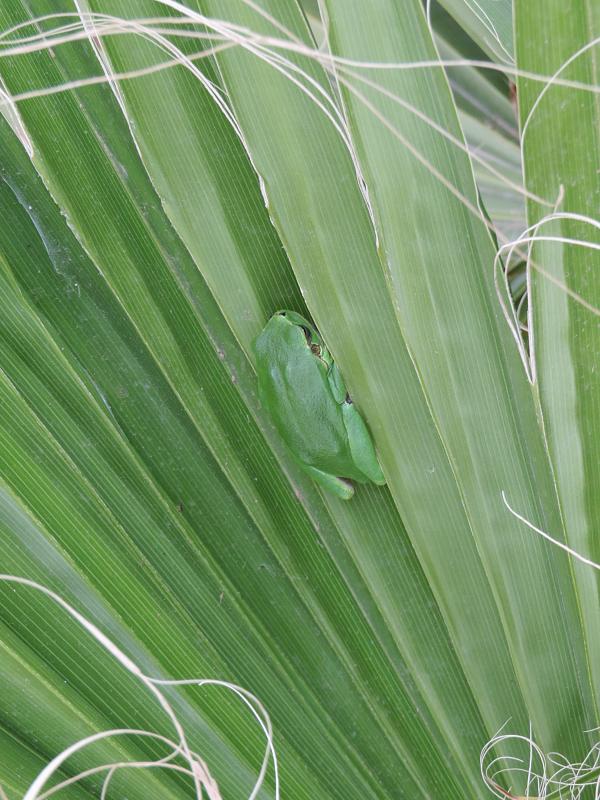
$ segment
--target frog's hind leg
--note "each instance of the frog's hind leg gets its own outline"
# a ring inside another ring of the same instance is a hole
[[[354,494],[354,488],[350,482],[344,479],[326,473],[314,467],[304,464],[302,466],[305,472],[316,482],[325,489],[343,500],[349,500]]]
[[[362,417],[348,398],[342,405],[342,413],[352,456],[355,466],[365,475],[365,481],[369,481],[382,486],[387,482],[379,464],[370,434]]]

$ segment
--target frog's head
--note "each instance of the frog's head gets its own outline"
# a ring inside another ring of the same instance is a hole
[[[326,354],[325,346],[321,337],[314,325],[298,313],[290,310],[285,309],[276,311],[271,320],[282,330],[287,327],[292,327],[301,329],[304,335],[307,345],[316,357],[323,358]],[[328,354],[324,360],[328,361]]]

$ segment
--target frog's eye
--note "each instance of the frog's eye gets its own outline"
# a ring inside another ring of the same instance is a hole
[[[309,329],[304,326],[300,326],[306,338],[308,344],[310,345],[311,343],[311,332]]]
[[[314,343],[309,346],[311,350],[315,355],[320,357],[321,353],[321,348],[319,344]]]

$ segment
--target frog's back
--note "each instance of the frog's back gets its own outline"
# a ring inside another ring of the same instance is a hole
[[[351,477],[340,473],[341,466],[352,460],[341,408],[335,401],[330,389],[327,373],[327,365],[316,355],[312,353],[307,345],[301,327],[282,326],[278,335],[268,338],[268,346],[261,346],[261,337],[257,340],[256,349],[260,377],[259,388],[262,405],[266,407],[283,439],[300,461],[330,474]]]

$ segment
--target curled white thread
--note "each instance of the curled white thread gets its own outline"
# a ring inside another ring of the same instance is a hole
[[[526,777],[526,796],[536,800],[546,800],[552,798],[578,800],[586,789],[594,788],[594,800],[600,799],[600,742],[594,743],[581,762],[571,762],[562,754],[553,752],[545,754],[534,741],[531,723],[528,736],[502,733],[509,721],[482,747],[480,758],[480,771],[485,784],[496,797],[512,800],[518,800],[510,791],[502,788],[497,781],[505,775],[520,773]],[[513,508],[502,490],[501,495],[503,503],[512,515],[531,530],[578,561],[599,571],[600,565],[565,544],[534,524]],[[527,757],[502,755],[487,759],[499,743],[505,747],[507,743],[526,744],[528,752]],[[600,728],[594,728],[583,733],[595,733]]]
[[[286,76],[313,100],[335,126],[351,156],[376,236],[377,231],[366,182],[362,177],[360,165],[344,113],[319,83],[297,65],[274,52],[270,47],[290,50],[317,60],[337,78],[335,68],[350,66],[373,69],[407,69],[467,65],[494,67],[509,72],[514,71],[510,67],[465,59],[391,63],[368,62],[334,56],[327,49],[315,50],[305,45],[285,27],[251,0],[241,0],[287,36],[287,41],[257,34],[240,25],[210,18],[191,10],[175,0],[156,0],[162,4],[182,13],[182,18],[168,18],[169,24],[180,24],[185,19],[211,28],[213,38],[221,38],[221,44],[187,57],[161,34],[133,21],[120,20],[103,15],[85,15],[84,28],[93,16],[97,21],[93,23],[93,34],[104,34],[99,24],[101,20],[122,26],[121,31],[111,29],[111,33],[133,31],[156,43],[173,56],[173,62],[189,68],[203,84],[231,124],[252,160],[251,154],[233,114],[220,90],[192,65],[193,60],[232,46],[241,46],[253,53]],[[503,241],[507,240],[481,212],[478,199],[475,205],[437,171],[425,156],[410,145],[398,130],[376,110],[356,88],[349,84],[349,89],[389,128],[403,145],[474,214]],[[394,99],[456,145],[460,147],[502,179],[507,179],[477,154],[473,154],[462,142],[414,107],[371,81],[370,85]],[[102,82],[97,77],[13,96],[13,103],[25,98],[61,90],[90,82]],[[143,70],[117,75],[106,70],[106,59],[101,57],[106,80],[116,87],[117,80],[144,74]],[[511,188],[546,205],[550,203],[513,184]],[[576,85],[574,81],[562,81],[556,74],[549,79],[558,85]],[[577,88],[595,91],[600,88],[587,84],[577,84]],[[518,71],[525,76],[545,80],[544,76]],[[192,34],[178,28],[173,35]],[[149,72],[158,70],[163,64],[146,68]],[[11,33],[30,22],[15,27],[5,34]],[[46,19],[71,15],[46,15]],[[193,35],[206,37],[205,33],[193,32]],[[364,80],[360,76],[353,74],[354,79]],[[48,34],[38,34],[44,40]],[[167,62],[164,67],[171,66],[172,62]],[[259,176],[263,190],[265,184]],[[157,22],[155,17],[149,23]]]
[[[556,71],[545,84],[531,107],[523,125],[521,135],[521,149],[523,149],[525,138],[530,122],[542,99],[552,85],[558,85],[558,76],[574,61],[590,49],[600,44],[600,37],[597,37],[584,45],[576,51],[563,62]]]
[[[502,732],[508,724],[508,720],[482,749],[480,756],[480,768],[483,781],[493,795],[504,800],[551,800],[580,800],[585,791],[593,788],[593,800],[598,800],[600,791],[600,743],[594,743],[580,762],[572,762],[565,756],[556,752],[544,753],[540,746],[534,741],[531,722],[528,735]],[[510,785],[506,791],[499,783],[499,781],[520,775],[525,786],[525,796],[515,796]],[[493,756],[494,749],[501,744],[505,750],[512,745],[517,753],[525,748],[525,753],[520,755],[505,755]],[[588,792],[584,797],[592,797]]]
[[[334,73],[335,66],[341,67],[348,62],[364,65],[368,62],[356,62],[311,49],[302,44],[292,33],[249,0],[244,0],[245,3],[259,12],[293,40],[287,43],[268,37],[262,37],[233,24],[211,19],[191,11],[181,4],[171,0],[160,0],[163,4],[188,14],[191,21],[211,26],[215,32],[209,35],[216,38],[224,39],[221,50],[228,46],[242,46],[280,70],[295,83],[323,110],[333,123],[350,151],[358,174],[360,170],[345,118],[341,115],[334,102],[324,91],[322,87],[295,64],[275,54],[263,46],[260,42],[268,42],[275,46],[292,45],[292,49],[318,60],[324,60],[324,66]],[[151,38],[164,49],[172,54],[175,62],[183,64],[189,68],[196,55],[184,56],[181,51],[162,37],[157,31],[151,32],[147,24],[139,24],[134,21],[120,20],[121,27],[119,31],[119,20],[105,15],[82,14],[85,26],[93,25],[93,34],[105,35],[128,31],[138,33],[146,38]],[[364,82],[398,102],[456,145],[469,152],[466,146],[413,106],[374,82],[353,73],[352,77]],[[214,85],[210,85],[196,71],[194,74],[203,82],[236,130],[237,135],[241,137],[241,132],[229,110]],[[503,181],[508,180],[481,156],[470,152],[471,156],[485,166]],[[108,80],[114,86],[115,80],[123,79],[125,75],[114,75],[106,69],[107,59],[102,56],[101,61]],[[512,189],[547,205],[551,203],[530,193],[522,187],[511,184]],[[393,65],[398,68],[422,66],[428,63],[439,65],[446,63],[439,60],[435,62],[418,62]],[[105,22],[112,19],[114,26],[104,29],[89,20],[93,18]],[[289,73],[293,71],[312,84],[310,89],[302,85]],[[86,78],[79,82],[67,83],[63,86],[74,88],[85,84]],[[35,96],[35,91],[16,96],[16,100]],[[323,96],[330,108],[324,108],[315,91]],[[144,73],[140,70],[124,74],[133,77]],[[195,32],[194,35],[200,38],[209,36],[205,33]],[[392,65],[370,63],[372,68]],[[162,65],[152,65],[147,71],[154,71]],[[209,52],[201,51],[197,57],[208,56]],[[51,93],[53,89],[62,87],[49,87],[47,92]],[[143,22],[156,23],[156,18]],[[183,31],[176,31],[174,35],[183,35]],[[172,21],[179,23],[184,20],[180,18]],[[464,61],[447,62],[454,65]],[[46,20],[56,15],[47,15]],[[14,32],[19,25],[9,31]],[[556,75],[551,78],[556,82]],[[38,34],[43,38],[47,35]],[[28,37],[31,41],[35,37]]]
[[[600,250],[600,243],[561,236],[545,236],[538,233],[541,227],[553,221],[564,220],[585,223],[600,231],[600,222],[590,217],[573,212],[554,212],[547,215],[534,224],[526,228],[518,238],[504,244],[497,250],[493,266],[495,286],[501,309],[512,335],[515,340],[528,378],[531,384],[535,384],[537,377],[536,370],[534,329],[531,323],[532,306],[529,302],[528,313],[529,352],[525,347],[518,317],[518,311],[509,300],[510,292],[508,280],[510,263],[516,250],[522,256],[520,248],[523,244],[527,245],[526,252],[527,295],[530,295],[531,279],[531,270],[534,269],[591,313],[600,316],[600,311],[583,297],[553,275],[531,258],[532,245],[537,242],[553,242],[595,250]],[[500,275],[502,275],[503,291],[500,287]],[[502,257],[506,250],[506,255],[503,268]]]
[[[563,542],[554,538],[528,520],[511,507],[507,499],[504,491],[502,491],[502,499],[505,505],[510,512],[516,518],[532,530],[579,561],[600,571],[600,565],[576,551]]]
[[[177,768],[169,763],[175,756],[181,755],[189,765],[182,770],[191,777],[194,783],[196,800],[202,800],[204,789],[211,800],[221,800],[218,787],[201,758],[189,747],[185,732],[172,707],[158,686],[163,685],[212,685],[223,686],[234,692],[252,711],[267,739],[267,746],[258,778],[248,800],[254,800],[263,783],[270,757],[273,757],[275,781],[275,799],[279,800],[279,784],[278,767],[269,715],[258,699],[245,689],[230,683],[214,679],[193,679],[171,680],[148,676],[105,634],[59,595],[41,584],[23,577],[0,573],[0,581],[22,585],[36,590],[47,596],[62,608],[122,666],[139,680],[156,698],[174,727],[178,739],[174,741],[153,732],[134,729],[116,729],[95,733],[69,746],[56,756],[41,770],[24,795],[23,800],[42,800],[56,791],[57,786],[42,794],[42,790],[52,776],[68,758],[94,742],[123,735],[134,735],[152,738],[169,744],[173,749],[170,754],[155,762],[116,762],[99,768],[94,771],[108,770],[103,792],[105,797],[109,782],[117,769],[149,767]],[[60,785],[68,785],[92,773],[87,771]]]

